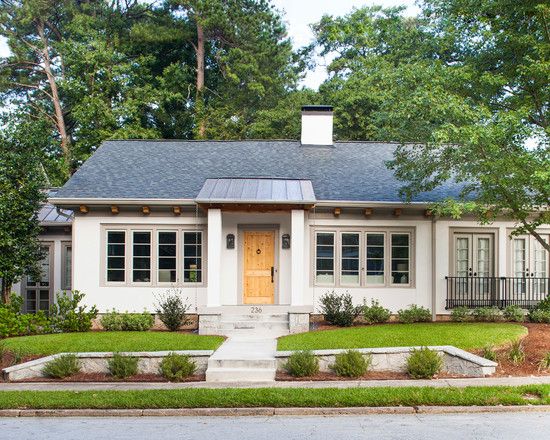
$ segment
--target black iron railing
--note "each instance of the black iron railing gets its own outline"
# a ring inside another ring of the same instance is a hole
[[[460,306],[469,308],[484,307],[496,307],[503,308],[509,305],[517,305],[523,308],[529,309],[534,307],[550,294],[550,278],[530,277],[480,277],[470,276],[464,277],[446,276],[447,290],[446,309],[452,309]]]

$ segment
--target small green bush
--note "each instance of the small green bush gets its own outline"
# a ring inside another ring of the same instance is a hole
[[[390,318],[391,314],[390,310],[385,308],[379,304],[378,300],[371,300],[371,304],[369,307],[364,301],[363,310],[363,316],[366,323],[370,324],[383,323],[387,322]]]
[[[548,370],[550,369],[550,352],[547,352],[543,357],[539,363],[539,371]]]
[[[63,378],[71,376],[79,372],[80,370],[80,363],[76,355],[72,354],[65,354],[60,356],[59,356],[50,361],[46,363],[43,369],[43,372],[46,376],[56,378]]]
[[[356,318],[361,314],[363,307],[361,306],[354,306],[352,297],[349,293],[343,294],[338,294],[333,291],[326,293],[319,298],[321,311],[326,321],[331,324],[341,327],[347,327],[351,326]]]
[[[284,369],[291,375],[295,377],[307,377],[316,375],[319,371],[319,361],[311,351],[303,350],[305,351],[296,351],[291,354],[284,366]]]
[[[118,353],[114,353],[112,358],[108,362],[108,367],[111,374],[116,378],[123,379],[137,374],[138,370],[138,358],[131,356],[125,356]]]
[[[160,364],[160,372],[168,381],[175,382],[181,381],[195,373],[196,369],[196,363],[190,359],[189,355],[181,355],[174,353],[170,353],[165,357],[164,357]]]
[[[76,290],[71,292],[61,292],[56,295],[56,303],[52,304],[50,308],[50,317],[52,328],[58,332],[85,332],[90,330],[92,326],[92,320],[97,317],[98,311],[95,305],[87,311],[85,306],[79,304],[86,295]]]
[[[470,318],[470,311],[468,308],[464,307],[456,307],[458,308],[453,309],[451,313],[451,320],[455,322],[464,322],[469,320]]]
[[[438,373],[441,371],[443,364],[441,357],[437,352],[426,347],[423,347],[419,349],[413,349],[407,361],[407,371],[410,377],[414,379],[431,379]]]
[[[475,321],[482,322],[494,322],[501,321],[503,317],[501,311],[496,307],[480,307],[473,310],[472,315]]]
[[[154,325],[154,317],[149,313],[145,311],[142,313],[120,313],[113,309],[111,312],[102,316],[100,322],[104,330],[109,331],[147,331]]]
[[[523,363],[525,359],[525,354],[523,346],[522,341],[518,339],[512,343],[511,347],[508,353],[508,357],[511,362],[517,365]]]
[[[406,309],[402,309],[398,311],[398,318],[399,322],[404,323],[426,322],[430,322],[432,319],[432,315],[430,310],[421,306],[413,304]]]
[[[482,357],[489,360],[497,362],[497,354],[494,349],[494,346],[490,344],[483,346],[482,355]]]
[[[523,322],[525,318],[525,314],[523,310],[523,309],[516,305],[510,305],[505,308],[503,312],[503,316],[505,320],[515,322]]]
[[[534,309],[529,312],[528,316],[529,320],[530,321],[534,323],[550,323],[550,311],[542,309]]]
[[[23,302],[23,298],[16,294],[11,294],[9,303],[0,303],[0,338],[47,333],[51,331],[50,321],[44,312],[40,311],[36,313],[28,314],[21,313]]]
[[[365,375],[372,363],[372,354],[364,355],[358,351],[354,350],[349,350],[335,356],[335,363],[329,367],[339,376],[356,378]]]
[[[160,319],[167,328],[171,331],[178,331],[181,327],[189,322],[187,312],[191,306],[187,302],[187,300],[183,301],[181,290],[179,289],[168,289],[165,293],[158,296],[157,299],[157,313]]]
[[[545,299],[538,303],[536,309],[545,311],[550,312],[550,295],[545,298]]]

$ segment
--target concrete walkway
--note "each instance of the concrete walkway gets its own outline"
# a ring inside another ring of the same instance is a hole
[[[45,382],[39,383],[0,383],[0,391],[12,391],[35,390],[43,391],[66,390],[82,391],[89,390],[132,390],[165,389],[214,388],[343,388],[366,387],[444,387],[493,386],[514,386],[544,384],[550,384],[550,376],[528,377],[479,378],[420,380],[374,380],[352,381],[302,381],[280,382],[247,382],[227,383],[219,382],[211,383],[205,382],[171,383],[161,382],[153,383],[123,382],[101,383],[49,383]]]

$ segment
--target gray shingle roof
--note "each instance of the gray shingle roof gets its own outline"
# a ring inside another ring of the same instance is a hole
[[[392,159],[396,144],[371,142],[337,142],[332,146],[301,146],[300,141],[172,141],[125,140],[105,142],[90,159],[86,161],[57,194],[57,198],[95,199],[195,199],[208,178],[277,178],[303,180],[311,180],[317,200],[391,202],[401,202],[397,192],[402,184],[385,165],[386,161]],[[434,191],[418,197],[416,201],[429,202],[457,196],[460,190],[460,185],[450,182]]]
[[[316,200],[311,181],[307,180],[283,179],[259,178],[223,178],[219,179],[208,179],[207,178],[196,199],[197,203],[235,202],[243,203],[247,202],[256,203],[314,203]]]

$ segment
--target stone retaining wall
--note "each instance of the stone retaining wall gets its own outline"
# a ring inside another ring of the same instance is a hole
[[[468,376],[473,377],[482,377],[494,374],[497,366],[497,363],[478,356],[452,346],[433,346],[428,348],[435,350],[442,356],[443,364],[443,372]],[[371,371],[380,371],[405,372],[407,360],[412,349],[421,347],[391,347],[387,348],[377,348],[355,349],[359,352],[372,355],[372,360]],[[317,350],[313,351],[314,355],[319,359],[320,372],[329,372],[331,364],[335,363],[335,356],[348,350],[341,349],[336,350]],[[288,358],[293,353],[290,351],[281,351],[276,353],[277,365],[277,370],[282,371]]]
[[[206,371],[208,359],[214,352],[210,350],[189,350],[185,351],[134,352],[121,353],[121,354],[131,356],[138,357],[138,372],[141,374],[159,374],[159,366],[162,359],[170,353],[174,353],[184,355],[188,355],[197,365],[196,373],[203,373]],[[64,354],[60,353],[5,368],[2,371],[4,379],[10,381],[27,379],[32,378],[44,377],[42,371],[46,363]],[[113,352],[90,352],[88,353],[74,353],[79,359],[82,373],[109,373],[108,366],[108,362],[113,356]]]

